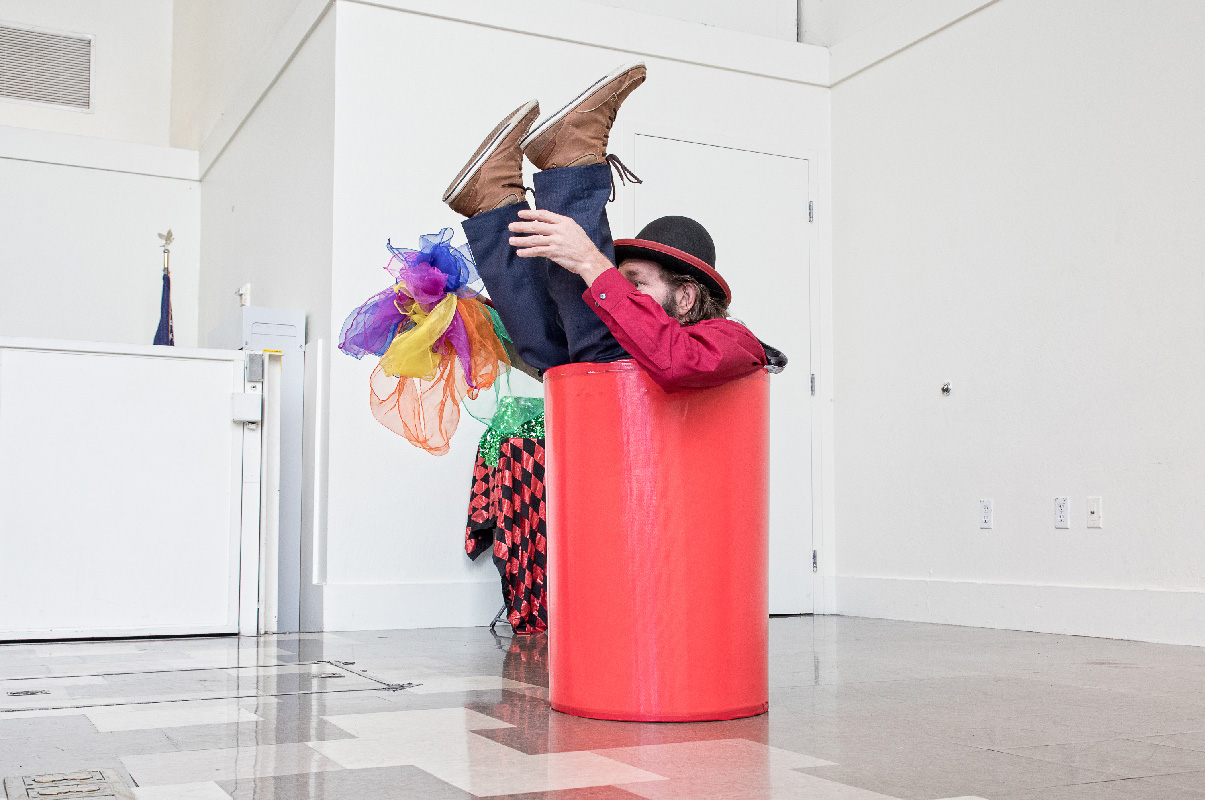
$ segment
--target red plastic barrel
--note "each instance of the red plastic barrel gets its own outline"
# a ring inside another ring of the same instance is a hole
[[[768,468],[769,376],[762,371],[717,388],[666,393],[633,361],[571,364],[548,370],[545,376],[548,513],[549,662],[551,706],[561,712],[598,719],[645,721],[693,721],[730,719],[764,713],[768,707]]]

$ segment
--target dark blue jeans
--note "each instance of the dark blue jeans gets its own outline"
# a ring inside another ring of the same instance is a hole
[[[499,315],[523,360],[540,371],[563,364],[581,362],[612,362],[630,357],[582,297],[587,288],[583,279],[545,258],[520,258],[509,242],[508,224],[519,220],[518,211],[529,208],[526,203],[518,203],[468,218],[462,224],[478,270]],[[537,173],[533,180],[537,207],[573,218],[612,263],[616,261],[606,208],[611,189],[609,164],[599,164],[547,170]]]

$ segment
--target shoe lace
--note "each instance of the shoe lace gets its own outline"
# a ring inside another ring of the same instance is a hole
[[[524,198],[526,198],[527,193],[530,192],[534,202],[535,192],[533,188],[524,185],[524,184],[520,182],[518,183],[503,183],[502,188],[517,188],[522,190]]]
[[[614,154],[608,154],[605,160],[610,166],[612,170],[610,174],[611,186],[611,192],[608,202],[613,202],[617,196],[616,176],[618,176],[620,183],[626,186],[629,181],[635,184],[641,184],[644,182],[633,172]]]

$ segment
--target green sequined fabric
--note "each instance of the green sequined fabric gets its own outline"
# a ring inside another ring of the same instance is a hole
[[[500,447],[503,440],[514,437],[541,438],[545,437],[544,413],[544,402],[542,398],[511,396],[503,396],[498,399],[498,407],[479,443],[479,453],[488,466],[493,467],[497,465],[500,455]]]

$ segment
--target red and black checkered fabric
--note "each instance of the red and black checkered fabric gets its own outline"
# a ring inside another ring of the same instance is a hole
[[[470,497],[465,549],[471,559],[492,548],[493,560],[501,576],[503,598],[507,609],[507,620],[517,634],[537,633],[547,629],[545,572],[546,568],[546,513],[544,479],[545,473],[544,439],[516,437],[502,440],[497,467],[489,467],[479,451],[474,470],[474,481]]]

